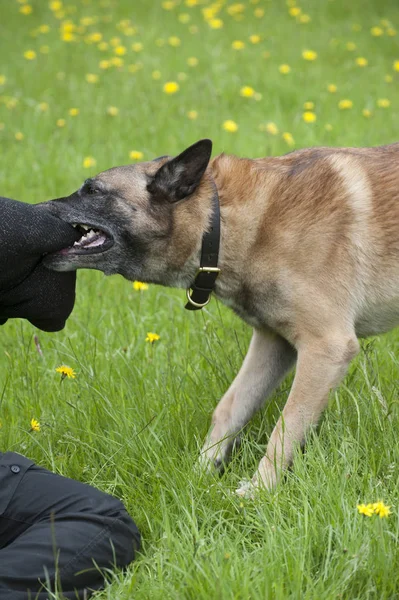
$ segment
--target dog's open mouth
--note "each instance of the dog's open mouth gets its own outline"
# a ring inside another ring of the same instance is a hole
[[[108,249],[114,244],[114,240],[109,234],[102,230],[90,225],[72,223],[72,225],[81,235],[80,239],[76,241],[72,246],[63,249],[57,252],[57,254],[68,255],[101,253]]]

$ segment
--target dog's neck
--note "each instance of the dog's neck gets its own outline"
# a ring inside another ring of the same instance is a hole
[[[219,259],[219,267],[221,271],[215,286],[215,294],[222,300],[228,300],[242,284],[242,274],[246,272],[246,263],[249,259],[250,251],[255,243],[259,225],[258,218],[252,209],[255,193],[253,179],[250,172],[253,168],[253,161],[249,159],[241,159],[234,156],[221,154],[212,161],[210,167],[210,173],[216,185],[219,197],[221,217],[221,235]]]

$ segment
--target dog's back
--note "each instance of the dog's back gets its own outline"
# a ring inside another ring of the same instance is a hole
[[[223,155],[215,159],[216,180],[223,180],[227,202],[237,214],[250,211],[256,216],[255,235],[248,243],[253,258],[245,257],[247,264],[256,264],[256,272],[249,268],[251,281],[274,280],[283,292],[282,296],[290,296],[288,287],[307,289],[308,296],[314,289],[320,303],[345,306],[355,322],[357,335],[363,336],[386,331],[399,324],[399,143],[375,148],[314,148],[295,151],[281,157],[250,160]],[[233,189],[240,189],[242,196],[233,193]]]

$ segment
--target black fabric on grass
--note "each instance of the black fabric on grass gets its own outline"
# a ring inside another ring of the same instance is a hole
[[[47,600],[49,595],[42,585],[50,581],[52,592],[58,583],[64,598],[71,600],[88,598],[92,592],[104,586],[104,577],[100,570],[127,566],[134,558],[140,543],[140,535],[136,526],[119,500],[90,486],[55,474],[37,466],[31,461],[15,452],[0,454],[0,600]]]

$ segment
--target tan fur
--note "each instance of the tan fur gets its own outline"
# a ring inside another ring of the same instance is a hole
[[[274,486],[292,459],[295,445],[303,444],[308,427],[316,424],[327,403],[330,390],[339,384],[359,347],[357,338],[386,331],[399,324],[399,144],[375,148],[318,148],[302,150],[277,158],[243,159],[222,154],[213,159],[195,192],[171,208],[156,202],[146,192],[145,177],[154,174],[164,161],[113,169],[98,176],[99,180],[126,199],[120,210],[133,206],[139,207],[132,229],[138,239],[152,232],[165,232],[142,254],[140,278],[168,285],[187,286],[192,282],[199,263],[202,236],[209,225],[211,214],[212,178],[217,186],[221,208],[220,274],[216,284],[215,294],[254,328],[253,338],[242,368],[214,412],[211,431],[202,453],[204,463],[219,466],[227,459],[236,436],[293,365],[297,363],[295,379],[285,407],[270,438],[266,453],[253,480],[254,485]],[[111,224],[115,217],[112,212],[107,217]]]

